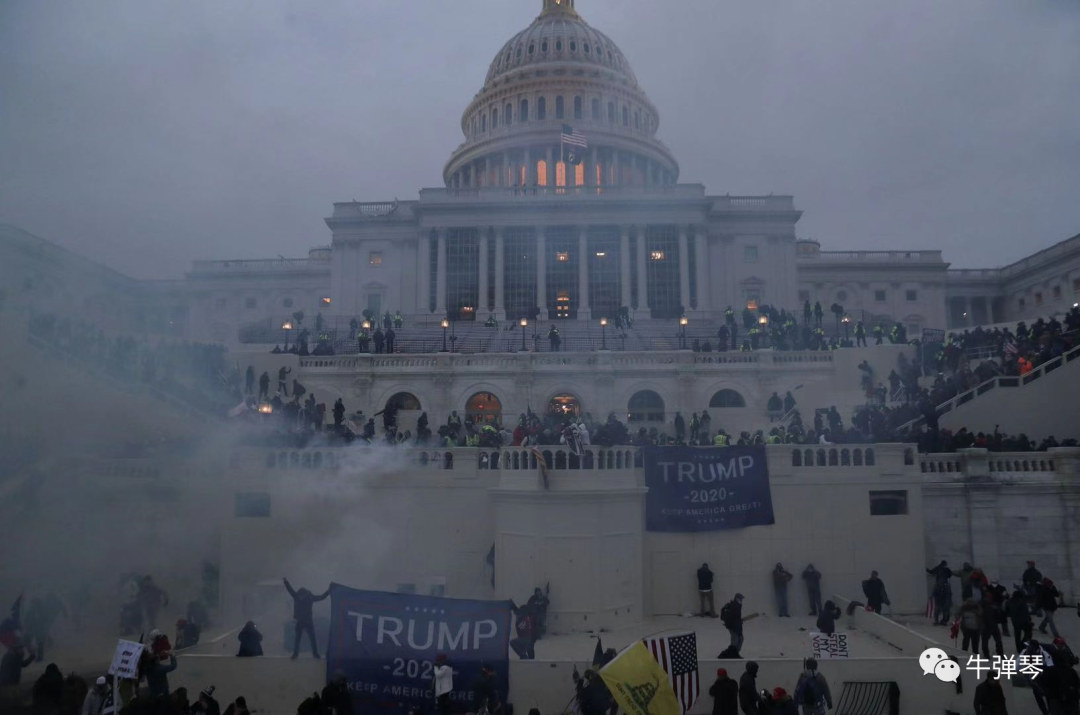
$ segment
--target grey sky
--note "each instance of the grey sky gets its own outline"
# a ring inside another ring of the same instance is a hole
[[[323,222],[335,200],[415,199],[419,187],[441,185],[441,167],[461,139],[459,117],[503,42],[537,16],[541,0],[420,0],[76,1],[4,0],[0,9],[0,218],[139,277],[179,277],[193,259],[297,256],[330,239]],[[826,249],[941,248],[954,266],[998,266],[1080,232],[1080,4],[1074,0],[927,0],[881,1],[577,0],[578,12],[620,45],[661,116],[660,136],[681,163],[681,182],[703,182],[710,194],[791,193],[804,213],[797,233],[820,240]]]

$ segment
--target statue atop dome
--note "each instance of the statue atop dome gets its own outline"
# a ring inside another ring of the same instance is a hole
[[[574,0],[543,0],[543,8],[541,13],[541,17],[555,13],[560,13],[577,16],[574,6]]]

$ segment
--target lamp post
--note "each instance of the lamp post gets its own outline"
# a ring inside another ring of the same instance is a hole
[[[287,353],[288,349],[289,337],[289,331],[293,330],[293,325],[291,321],[284,321],[281,326],[285,336],[285,345],[284,349]]]
[[[600,319],[600,323],[602,330],[602,343],[601,350],[607,350],[606,343],[606,327],[608,323],[606,316]]]
[[[521,348],[523,352],[526,350],[526,328],[528,323],[526,318],[522,317],[519,322],[519,325],[521,329],[522,346]]]
[[[846,343],[849,339],[849,327],[851,320],[849,315],[845,314],[841,320],[844,330],[844,337]]]
[[[679,335],[680,341],[680,349],[684,350],[687,348],[686,341],[686,327],[688,323],[688,318],[685,316],[681,316],[679,319],[680,331]]]
[[[448,318],[443,318],[441,322],[441,326],[443,330],[442,352],[447,352],[447,347],[446,343],[447,337],[447,330],[450,324]]]
[[[769,319],[767,315],[763,314],[759,316],[758,322],[760,329],[762,343],[762,347],[768,346],[768,327]]]

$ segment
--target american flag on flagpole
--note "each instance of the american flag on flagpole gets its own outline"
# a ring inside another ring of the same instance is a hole
[[[561,142],[567,145],[575,146],[584,149],[589,147],[585,136],[568,124],[563,124],[561,138]]]
[[[643,639],[644,644],[666,673],[684,713],[690,710],[700,695],[700,681],[697,656],[696,633],[690,632],[671,635],[655,636]]]

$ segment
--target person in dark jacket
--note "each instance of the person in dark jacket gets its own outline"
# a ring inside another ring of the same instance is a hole
[[[824,676],[817,671],[817,661],[813,658],[807,658],[804,662],[804,670],[800,675],[795,688],[794,699],[795,703],[802,706],[803,715],[824,715],[827,710],[831,710],[833,706],[830,689]]]
[[[756,676],[760,667],[754,660],[746,663],[745,671],[740,678],[738,691],[739,695],[739,702],[743,715],[763,715],[756,683]]]
[[[1017,653],[1022,652],[1024,644],[1032,638],[1033,624],[1026,596],[1022,590],[1016,589],[1006,604],[1006,613],[1013,627],[1013,633]]]
[[[779,617],[791,617],[788,608],[788,583],[792,580],[793,576],[778,562],[775,567],[772,576],[774,591],[777,603]]]
[[[0,687],[17,686],[21,681],[22,670],[33,662],[36,655],[19,640],[14,647],[8,649],[0,662]]]
[[[973,704],[975,715],[1008,715],[1005,696],[999,680],[989,676],[975,688]]]
[[[982,611],[979,605],[973,600],[967,600],[959,610],[959,620],[960,630],[963,635],[962,650],[968,651],[970,646],[970,652],[974,655],[979,655],[979,637],[982,626]]]
[[[811,562],[802,573],[802,577],[806,584],[807,591],[810,608],[810,615],[817,615],[819,610],[822,608],[821,601],[821,579],[822,575]]]
[[[257,657],[263,655],[263,650],[261,644],[263,637],[257,628],[253,621],[249,620],[244,626],[237,636],[240,643],[239,650],[236,657]]]
[[[717,671],[717,677],[709,690],[709,694],[713,699],[712,715],[738,715],[739,684],[728,676],[726,669],[720,667]]]
[[[770,715],[799,715],[797,704],[784,688],[780,687],[776,687],[773,691],[769,708],[766,712]]]
[[[890,604],[883,581],[879,578],[877,570],[871,572],[870,578],[862,582],[862,586],[864,594],[867,599],[867,606],[872,612],[880,613],[884,604]]]
[[[841,609],[832,601],[828,599],[825,603],[818,616],[816,623],[818,629],[820,633],[828,635],[835,633],[835,620],[841,616]]]
[[[927,574],[934,576],[933,598],[934,602],[934,625],[948,625],[951,612],[951,586],[950,581],[954,574],[943,559],[939,564],[932,569],[926,569]]]
[[[192,707],[192,711],[201,715],[221,715],[221,711],[219,703],[213,696],[215,690],[215,686],[210,686],[200,692],[198,702]]]
[[[1037,588],[1036,607],[1045,614],[1038,628],[1041,633],[1046,634],[1048,624],[1051,632],[1056,638],[1059,634],[1054,621],[1054,615],[1063,597],[1050,578],[1044,578]]]
[[[988,590],[984,594],[982,606],[981,640],[983,653],[986,657],[990,658],[989,645],[992,638],[994,642],[997,656],[1003,656],[1002,636],[1000,626],[1005,617],[1001,608],[997,605],[993,593]]]
[[[329,589],[320,596],[315,596],[306,587],[295,591],[286,577],[283,581],[289,594],[293,598],[294,608],[293,616],[295,624],[294,646],[291,658],[296,659],[299,653],[300,642],[303,632],[307,631],[314,658],[319,659],[318,645],[314,631],[313,614],[313,604],[326,599],[330,593]]]
[[[324,706],[332,709],[335,715],[353,715],[351,694],[348,689],[346,677],[342,672],[336,672],[333,680],[324,687],[321,694],[321,699]]]
[[[64,677],[55,663],[49,663],[46,667],[44,673],[38,678],[33,687],[32,696],[32,702],[35,711],[41,713],[57,713],[61,707],[64,693]]]
[[[170,692],[167,674],[177,669],[177,661],[175,655],[170,654],[167,661],[151,660],[144,671],[149,692],[151,698],[167,698]]]
[[[697,576],[700,605],[700,611],[699,615],[703,616],[716,617],[713,593],[713,582],[714,574],[709,568],[707,563],[703,563],[697,572]],[[706,610],[706,603],[708,607]]]

